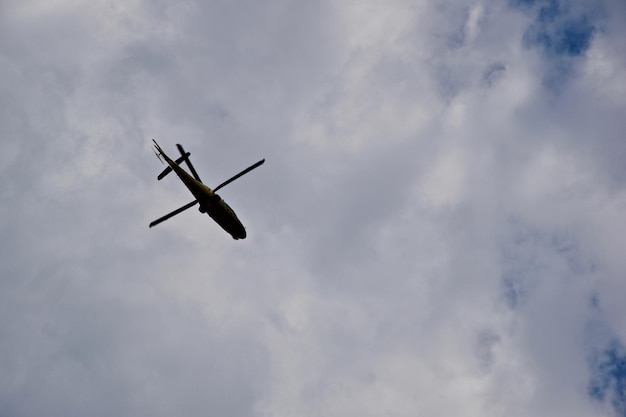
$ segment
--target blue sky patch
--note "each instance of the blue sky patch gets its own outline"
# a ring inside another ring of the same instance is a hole
[[[586,13],[572,12],[565,1],[560,3],[556,0],[545,0],[529,2],[518,2],[518,4],[536,6],[531,8],[535,16],[534,20],[527,29],[523,39],[528,47],[538,47],[545,53],[552,56],[564,56],[573,57],[582,55],[590,46],[596,28],[590,17],[592,10]]]
[[[582,57],[591,46],[593,38],[598,29],[599,6],[593,4],[586,7],[572,7],[571,1],[545,0],[516,0],[512,2],[513,6],[523,10],[534,18],[524,33],[523,42],[526,47],[539,49],[546,60],[547,66],[544,81],[547,87],[558,90],[572,74],[577,62],[577,58]]]
[[[540,12],[538,19],[527,30],[525,34],[524,41],[530,47],[538,47],[544,52],[549,55],[556,56],[576,57],[584,54],[591,44],[592,38],[595,31],[595,27],[586,16],[581,17],[577,19],[558,19],[553,16],[554,11],[548,11],[544,17]]]
[[[602,403],[608,401],[614,409],[618,416],[626,416],[626,349],[619,341],[615,340],[608,347],[598,354],[594,356],[590,362],[592,377],[588,388],[588,392],[591,398]]]

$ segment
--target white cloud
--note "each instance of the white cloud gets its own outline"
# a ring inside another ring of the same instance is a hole
[[[545,86],[546,71],[555,63],[523,39],[543,3],[526,7],[460,0],[444,2],[229,2],[105,2],[3,3],[0,21],[0,132],[3,141],[0,162],[0,414],[10,416],[41,414],[174,415],[416,415],[611,416],[615,408],[588,395],[596,357],[613,342],[626,343],[622,306],[625,226],[623,116],[621,19],[625,9],[617,2],[604,1],[605,15],[590,14],[598,28],[586,52],[576,58],[558,90]],[[220,192],[247,225],[248,239],[235,242],[207,217],[192,209],[151,230],[148,222],[191,200],[175,176],[156,182],[161,167],[148,148],[153,136],[172,154],[175,142],[184,144],[204,181],[213,186],[264,156],[267,164]]]

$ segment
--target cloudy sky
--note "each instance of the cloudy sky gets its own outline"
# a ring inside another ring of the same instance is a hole
[[[577,417],[626,415],[626,5],[623,0],[346,0],[336,1],[0,0],[0,416],[438,416]],[[174,157],[176,142],[186,146],[202,179],[212,187],[263,157],[266,164],[220,191],[247,228],[248,239],[236,241],[194,208],[150,230],[147,223],[193,199],[176,176],[155,180],[163,168],[150,149],[153,136]]]

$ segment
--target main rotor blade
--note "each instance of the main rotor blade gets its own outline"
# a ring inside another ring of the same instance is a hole
[[[213,191],[215,192],[221,188],[225,186],[235,180],[254,169],[261,165],[265,162],[265,159],[262,159],[262,160],[258,162],[247,168],[231,178],[217,186]]]
[[[198,202],[199,201],[195,200],[188,204],[154,221],[150,223],[149,227],[151,228],[152,227],[182,212],[183,211],[188,209],[198,203]]]
[[[187,152],[186,154],[182,146],[183,145],[178,144],[176,146],[183,157],[193,176],[197,181],[202,182],[191,162],[188,156],[189,156]]]

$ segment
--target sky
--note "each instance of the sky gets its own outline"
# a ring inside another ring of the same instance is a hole
[[[0,416],[408,416],[555,417],[626,416],[626,137],[626,3],[621,0],[394,0],[290,1],[0,0]],[[173,157],[183,143],[204,183],[212,187],[264,157],[267,163],[219,191],[246,226],[248,238],[236,241],[195,207],[151,229],[148,223],[194,199],[175,175],[156,181],[163,167],[150,149],[152,137]]]

